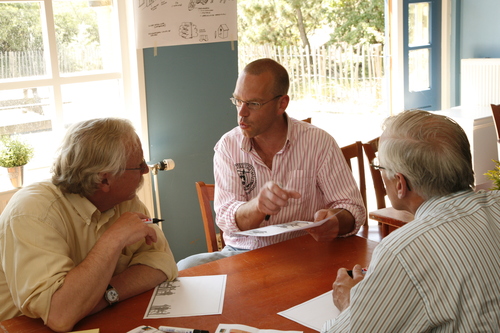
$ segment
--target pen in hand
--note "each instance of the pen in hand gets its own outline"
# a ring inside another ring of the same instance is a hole
[[[142,219],[143,222],[147,224],[156,224],[165,220],[161,219],[155,218],[150,218],[148,219]]]

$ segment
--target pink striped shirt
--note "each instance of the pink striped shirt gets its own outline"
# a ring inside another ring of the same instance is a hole
[[[303,196],[299,199],[290,199],[288,205],[277,214],[270,217],[269,221],[263,221],[260,226],[290,222],[295,220],[314,221],[314,212],[326,208],[344,208],[352,214],[356,221],[356,228],[346,236],[356,234],[365,221],[366,213],[358,187],[341,151],[333,137],[324,131],[312,125],[287,116],[288,126],[287,140],[283,148],[274,156],[271,170],[264,163],[253,147],[251,140],[243,136],[238,126],[224,135],[215,146],[214,164],[215,188],[215,199],[214,203],[217,225],[223,230],[225,244],[238,248],[251,250],[279,242],[305,234],[305,230],[268,237],[236,236],[232,234],[241,231],[235,221],[235,213],[240,206],[257,196],[261,187],[270,180],[280,184],[285,188],[297,190]]]

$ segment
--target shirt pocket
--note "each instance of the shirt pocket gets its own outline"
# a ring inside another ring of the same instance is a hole
[[[313,173],[303,170],[294,170],[289,173],[289,177],[286,182],[282,183],[284,188],[290,190],[295,190],[301,194],[301,198],[297,199],[293,199],[289,200],[289,206],[299,206],[308,207],[312,199],[311,195],[315,194],[316,182]]]

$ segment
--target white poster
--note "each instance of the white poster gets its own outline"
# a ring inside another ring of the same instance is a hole
[[[140,49],[145,48],[165,46],[233,41],[237,40],[237,0],[135,0],[134,8],[137,46]]]

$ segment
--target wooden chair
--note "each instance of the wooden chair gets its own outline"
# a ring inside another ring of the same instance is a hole
[[[351,160],[355,158],[357,159],[358,171],[358,185],[363,201],[365,208],[367,204],[366,195],[366,183],[364,166],[363,147],[362,143],[360,141],[356,141],[355,143],[345,146],[341,148],[343,154],[349,167],[352,172],[352,164]],[[368,219],[365,220],[365,225],[368,225]]]
[[[500,142],[500,104],[496,105],[495,104],[491,104],[492,111],[493,115],[493,118],[495,126],[497,133],[497,138],[499,144]]]
[[[205,232],[207,247],[209,252],[219,251],[225,246],[222,229],[217,234],[211,202],[214,200],[214,196],[215,184],[205,184],[204,182],[200,181],[196,182],[196,186],[204,228]]]
[[[409,212],[398,210],[392,207],[386,207],[386,191],[380,171],[370,167],[370,173],[372,178],[376,199],[377,207],[376,211],[369,212],[369,218],[377,221],[382,225],[381,236],[384,237],[388,235],[392,230],[390,229],[398,228],[413,220],[414,216]],[[369,164],[375,159],[378,148],[379,139],[378,137],[363,144],[363,149],[365,154]]]
[[[311,117],[301,120],[303,121],[310,124],[312,119]]]

